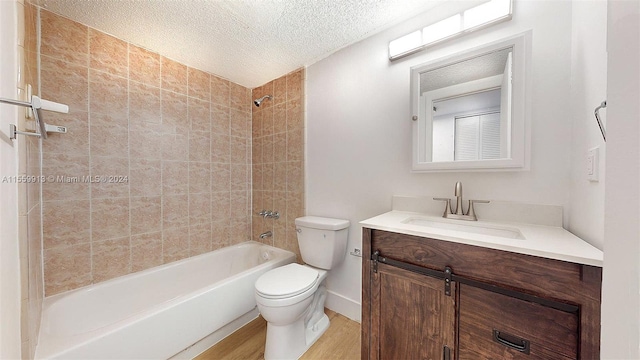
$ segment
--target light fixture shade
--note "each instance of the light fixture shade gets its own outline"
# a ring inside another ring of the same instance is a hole
[[[422,30],[423,36],[423,44],[420,45],[429,44],[438,41],[453,35],[460,31],[461,18],[461,14],[457,14],[446,19],[433,24],[426,27]]]
[[[511,0],[493,0],[475,7],[468,10],[464,11],[463,16],[464,20],[463,25],[463,30],[468,30],[474,28],[474,27],[483,25],[500,18],[511,14]]]
[[[422,31],[415,31],[409,34],[394,40],[389,43],[389,59],[392,61],[409,55],[422,50],[437,43],[463,35],[503,21],[509,21],[512,17],[512,0],[492,0],[490,1],[461,12],[450,17],[425,27]]]
[[[422,35],[421,31],[416,31],[395,40],[394,40],[389,43],[389,52],[391,57],[394,54],[401,54],[416,48],[422,45]]]

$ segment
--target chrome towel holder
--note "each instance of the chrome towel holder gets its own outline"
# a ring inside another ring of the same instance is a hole
[[[594,114],[598,124],[603,137],[603,139],[606,143],[606,132],[599,115],[599,110],[607,107],[607,103],[606,100],[601,102],[600,106],[596,107],[594,111]]]
[[[10,139],[16,139],[17,135],[24,135],[41,137],[45,139],[47,138],[47,132],[67,133],[67,127],[47,125],[41,118],[39,112],[40,109],[63,113],[68,113],[70,108],[66,105],[42,99],[37,96],[33,95],[30,102],[16,100],[4,98],[0,98],[0,103],[5,103],[25,107],[31,108],[33,112],[39,131],[39,133],[31,132],[18,131],[15,124],[10,124]]]

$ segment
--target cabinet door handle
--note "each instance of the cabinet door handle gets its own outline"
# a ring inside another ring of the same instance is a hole
[[[517,337],[504,332],[499,331],[494,329],[493,332],[493,340],[498,343],[523,353],[528,354],[530,353],[530,341],[528,340]]]

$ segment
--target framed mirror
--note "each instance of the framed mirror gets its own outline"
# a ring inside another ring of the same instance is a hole
[[[528,112],[526,108],[527,66],[530,61],[530,31],[513,37],[465,51],[431,62],[411,68],[411,106],[413,125],[413,156],[412,171],[417,172],[437,171],[522,170],[528,168]]]

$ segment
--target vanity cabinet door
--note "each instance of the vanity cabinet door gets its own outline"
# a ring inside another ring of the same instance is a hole
[[[459,343],[458,360],[495,359],[546,359],[551,360],[578,359],[578,314],[566,312],[531,302],[477,288],[469,285],[459,284]]]
[[[369,359],[414,359],[453,360],[455,347],[455,297],[444,295],[444,281],[382,264],[378,264],[377,271],[371,273],[371,336]],[[452,294],[455,294],[455,284],[452,285]]]

